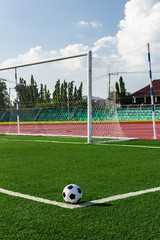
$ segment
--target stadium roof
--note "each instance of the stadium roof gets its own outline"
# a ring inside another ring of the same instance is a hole
[[[141,96],[150,96],[150,85],[147,85],[147,86],[133,93],[131,96],[138,96],[136,97]],[[155,79],[157,80],[153,80],[152,85],[153,83],[153,95],[160,95],[160,79]]]

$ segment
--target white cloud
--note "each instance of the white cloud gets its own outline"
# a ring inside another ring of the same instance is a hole
[[[120,55],[125,56],[125,60],[128,68],[137,67],[142,68],[145,61],[147,48],[145,49],[146,44],[150,42],[151,46],[152,55],[155,64],[160,61],[160,54],[159,56],[160,48],[159,40],[160,38],[160,2],[155,3],[155,0],[132,0],[126,3],[125,10],[125,18],[120,21],[119,27],[120,29],[117,34],[117,38],[118,42],[117,47]],[[132,51],[140,48],[144,46],[144,50],[138,50],[134,52]],[[127,54],[132,53],[133,54]]]
[[[148,84],[148,64],[147,47],[147,43],[150,43],[151,51],[151,56],[152,70],[159,70],[160,56],[160,15],[160,1],[154,0],[131,0],[126,3],[125,8],[125,17],[120,21],[119,26],[119,30],[115,36],[105,36],[97,40],[93,45],[92,49],[95,57],[99,56],[108,58],[108,63],[110,67],[110,72],[133,72],[144,71],[147,73],[143,75],[129,75],[125,76],[126,85],[127,89],[131,92],[135,91],[144,86]],[[153,73],[153,79],[160,78],[159,74]]]
[[[88,26],[89,26],[89,22],[81,21],[79,21],[78,24],[80,26],[85,26],[83,27]]]
[[[102,27],[103,25],[103,24],[97,21],[94,21],[90,22],[90,24],[93,28]]]
[[[29,51],[25,53],[21,54],[20,54],[14,58],[10,58],[1,63],[0,67],[2,68],[14,66],[21,64],[24,64],[36,62],[48,59],[54,58],[57,56],[65,56],[76,55],[85,52],[89,51],[89,46],[87,46],[83,44],[72,44],[74,45],[69,45],[64,48],[60,49],[59,52],[54,50],[48,51],[42,50],[44,49],[40,46],[37,46],[29,49]]]
[[[60,53],[62,56],[66,56],[79,54],[83,52],[87,52],[89,49],[89,47],[84,45],[85,44],[72,44],[74,45],[69,45],[66,47],[62,49],[60,49]]]
[[[38,46],[31,48],[28,52],[23,54],[19,54],[17,57],[8,59],[4,61],[1,65],[1,67],[14,66],[20,64],[24,64],[38,61],[55,57],[56,53],[57,52],[53,50],[48,52],[49,51],[44,51],[41,46]]]
[[[84,27],[90,27],[95,28],[104,26],[103,25],[103,24],[97,21],[93,21],[89,22],[82,20],[83,21],[79,21],[78,24],[79,26]]]
[[[119,30],[115,36],[105,36],[99,39],[95,42],[93,44],[92,50],[95,57],[101,56],[109,58],[117,58],[117,70],[130,71],[148,71],[147,47],[147,43],[150,43],[151,48],[151,52],[152,68],[157,70],[159,69],[160,55],[160,18],[160,1],[154,0],[131,0],[126,3],[125,8],[125,17],[120,21],[119,26]]]
[[[93,45],[94,45],[92,49],[93,52],[95,53],[101,50],[101,49],[111,47],[111,45],[113,45],[117,43],[117,38],[115,37],[110,36],[106,36],[102,38],[101,38],[94,43]]]
[[[80,53],[85,53],[89,51],[89,47],[84,45],[85,44],[72,44],[74,45],[69,45],[66,47],[62,49],[60,49],[60,55],[63,56],[68,56],[82,54]],[[77,58],[73,62],[72,60],[72,65],[70,61],[65,61],[65,63],[62,63],[64,68],[68,68],[68,70],[70,70],[74,71],[79,69],[80,70],[84,69],[85,65],[84,67],[84,62]]]

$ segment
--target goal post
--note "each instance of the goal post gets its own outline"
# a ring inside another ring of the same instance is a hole
[[[88,70],[87,68],[88,72],[88,77],[87,81],[88,85],[87,83],[88,87],[88,143],[92,143],[92,53],[90,50],[88,53]]]
[[[89,144],[96,141],[100,141],[106,138],[120,138],[125,136],[118,121],[114,90],[111,91],[111,96],[108,96],[108,62],[92,57],[92,51],[75,55],[61,57],[37,62],[22,64],[15,66],[0,68],[0,79],[5,79],[5,83],[8,90],[9,102],[4,105],[0,103],[0,134],[19,134],[31,135],[86,137]]]

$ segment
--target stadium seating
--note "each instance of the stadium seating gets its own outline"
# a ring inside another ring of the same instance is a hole
[[[117,112],[118,116],[118,120],[120,121],[125,120],[152,120],[152,110],[148,109],[118,109]],[[157,120],[160,119],[160,109],[158,109],[155,111],[155,115]]]
[[[30,122],[51,121],[87,121],[87,109],[83,109],[75,108],[71,109],[49,108],[28,108],[26,109],[20,109],[19,112],[20,118],[20,122]],[[93,113],[92,117],[93,121],[100,121],[115,120],[115,117],[117,114],[117,120],[122,121],[144,120],[152,120],[152,110],[150,109],[118,109],[116,115],[116,111],[101,110],[93,109],[92,113]],[[17,110],[12,108],[13,109],[0,109],[0,122],[16,122],[17,120]],[[156,119],[156,120],[160,120],[160,109],[156,109],[155,113]]]

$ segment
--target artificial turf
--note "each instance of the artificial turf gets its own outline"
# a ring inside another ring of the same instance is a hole
[[[135,141],[115,144],[99,145],[84,144],[84,140],[73,139],[36,137],[26,136],[0,136],[0,187],[9,190],[47,199],[63,202],[62,195],[62,191],[65,186],[71,183],[75,183],[81,187],[83,192],[83,196],[82,201],[89,201],[125,193],[148,189],[160,186],[160,166],[159,162],[160,148],[138,148],[133,146],[153,146],[160,147],[160,141]],[[159,202],[160,192],[155,192],[102,204],[71,210],[6,195],[1,193],[0,210],[0,239],[147,239],[160,239],[160,217]],[[80,144],[68,144],[69,141],[76,142]]]

